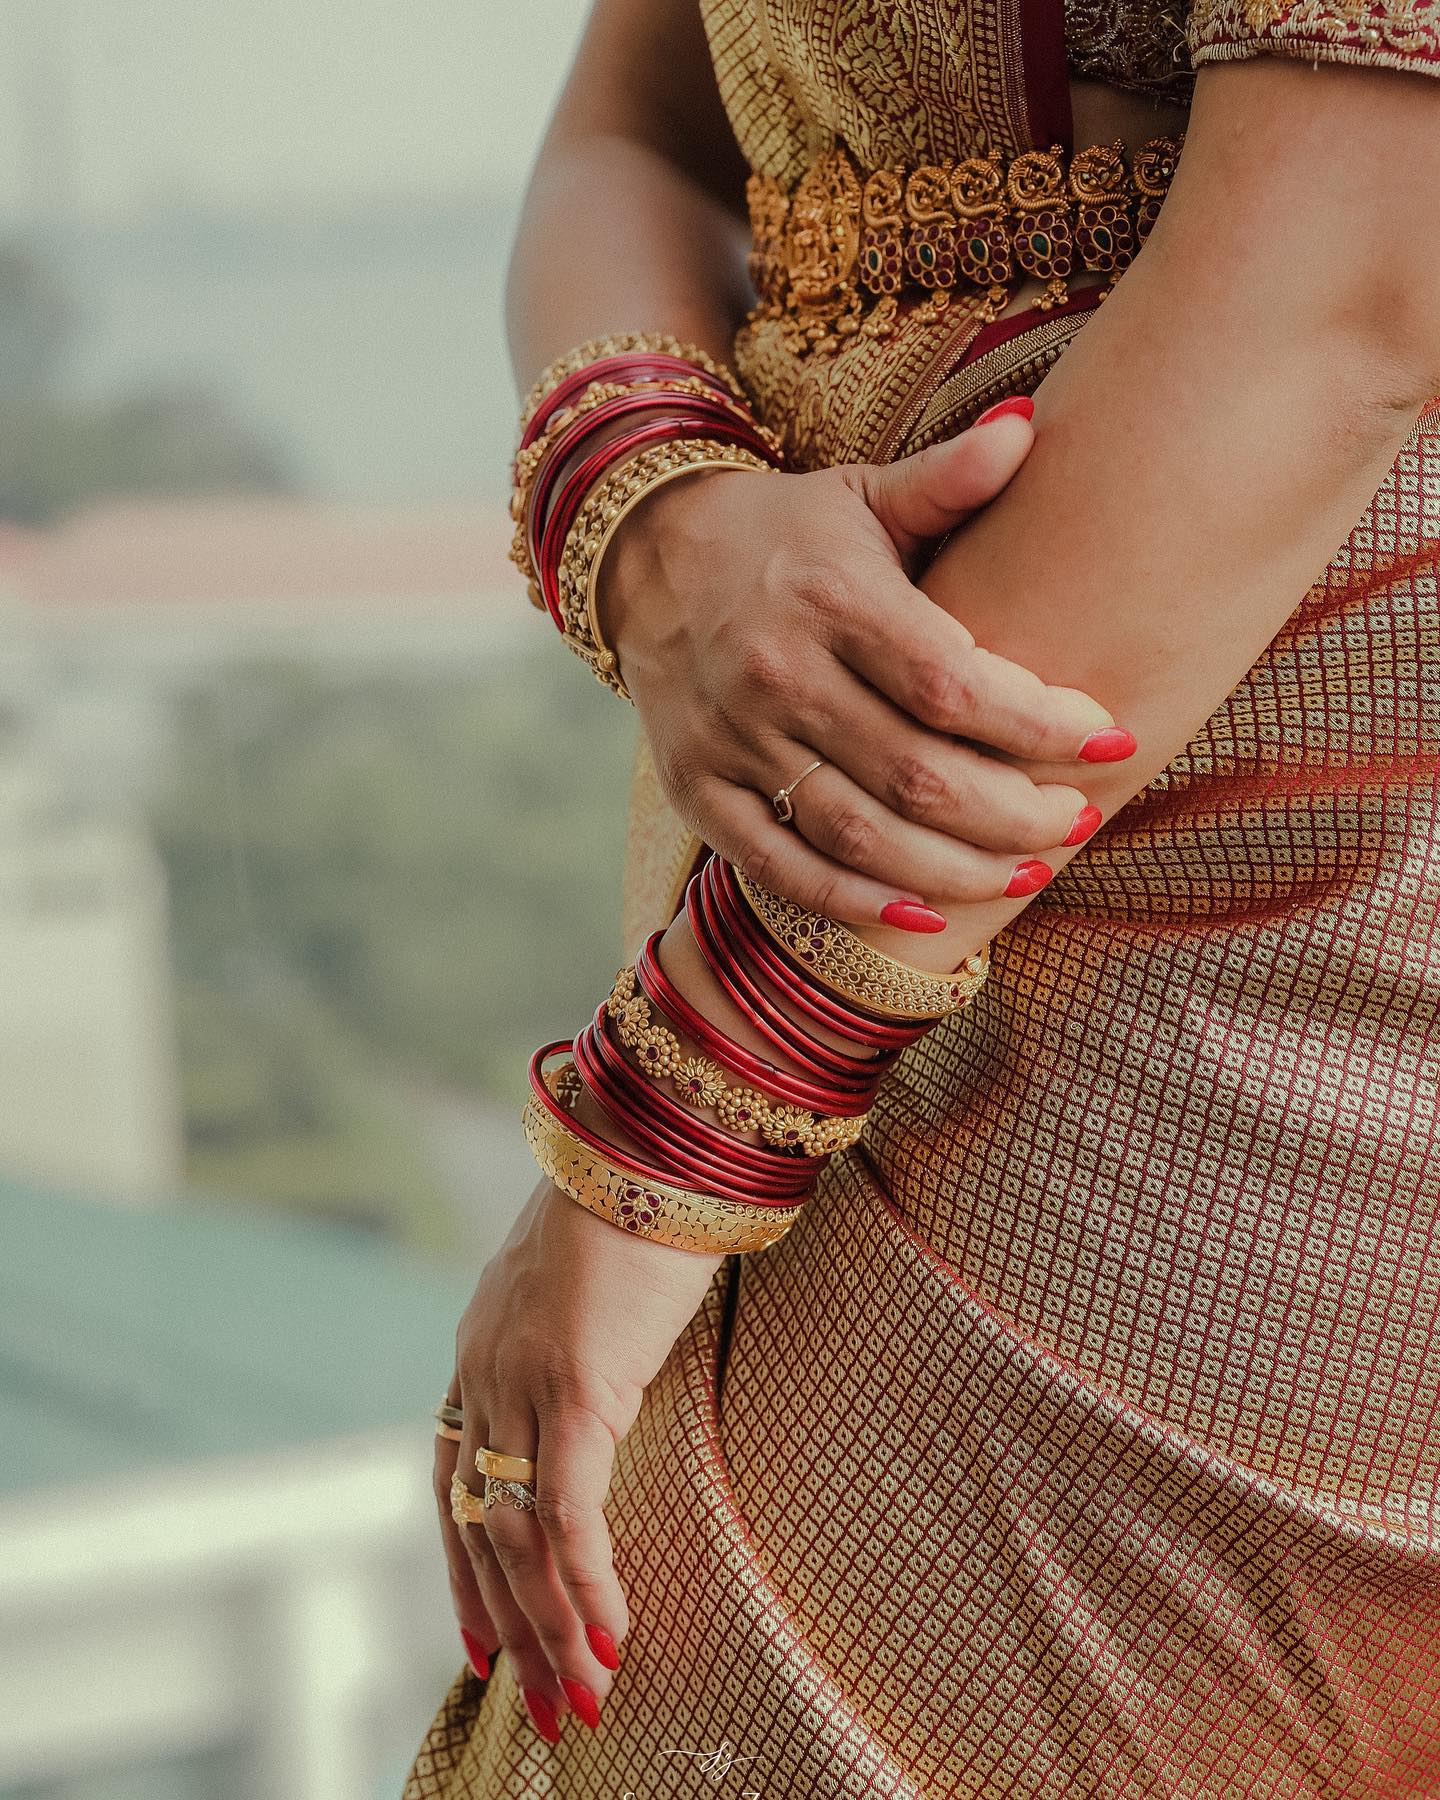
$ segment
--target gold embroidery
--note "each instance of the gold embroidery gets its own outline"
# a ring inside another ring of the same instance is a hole
[[[888,336],[895,328],[902,292],[918,297],[921,323],[933,323],[961,290],[978,301],[973,315],[982,321],[999,316],[1012,283],[1027,276],[1045,284],[1035,306],[1045,311],[1068,299],[1067,278],[1080,267],[1118,278],[1153,224],[1178,159],[1181,141],[1163,137],[1137,151],[1131,171],[1121,143],[1083,149],[1067,162],[1061,147],[1023,151],[1006,162],[997,151],[951,164],[926,162],[911,170],[879,169],[862,179],[850,154],[838,145],[819,155],[789,196],[777,180],[756,176],[749,185],[752,240],[751,268],[759,300],[751,320],[776,322],[791,354],[834,353],[847,338]]]

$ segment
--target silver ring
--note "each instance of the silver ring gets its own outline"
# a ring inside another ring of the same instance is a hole
[[[498,1504],[505,1504],[519,1511],[532,1512],[536,1510],[536,1495],[532,1484],[485,1476],[483,1493],[483,1504],[486,1509]]]
[[[824,765],[824,759],[816,759],[809,764],[787,785],[781,788],[772,796],[771,803],[780,824],[789,824],[794,819],[794,809],[791,798],[796,788],[812,773]]]

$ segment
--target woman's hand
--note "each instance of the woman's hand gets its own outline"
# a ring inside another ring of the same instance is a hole
[[[646,1386],[697,1309],[721,1260],[634,1238],[542,1182],[481,1278],[457,1333],[456,1375],[448,1397],[464,1411],[461,1443],[436,1438],[435,1482],[455,1608],[470,1652],[508,1650],[535,1727],[550,1742],[558,1735],[558,1715],[569,1708],[592,1726],[618,1660],[613,1649],[627,1631],[627,1607],[614,1570],[604,1511],[615,1447],[634,1421]],[[455,1471],[474,1493],[484,1489],[474,1458],[481,1446],[536,1460],[536,1512],[522,1512],[502,1503],[487,1508],[485,1525],[457,1526],[450,1513],[450,1485]]]
[[[856,923],[879,923],[887,905],[927,897],[980,901],[1004,894],[1023,859],[1088,834],[1100,820],[1079,788],[1035,780],[1003,757],[1055,762],[1113,760],[1134,746],[1101,705],[1077,690],[1047,686],[1026,670],[977,646],[966,629],[912,585],[934,543],[1005,487],[1034,442],[1029,421],[1011,412],[889,467],[851,465],[799,476],[719,471],[673,483],[642,504],[620,529],[604,564],[601,603],[606,631],[645,727],[669,802],[706,842],[760,883],[818,911]],[[826,762],[795,792],[795,830],[778,823],[768,798],[818,757]]]

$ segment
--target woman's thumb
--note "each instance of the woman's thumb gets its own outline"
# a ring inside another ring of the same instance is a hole
[[[1019,395],[982,414],[973,426],[954,437],[885,466],[865,466],[859,470],[863,497],[902,555],[954,529],[973,511],[989,502],[1010,480],[1033,446],[1034,432],[1030,422],[1034,404]]]

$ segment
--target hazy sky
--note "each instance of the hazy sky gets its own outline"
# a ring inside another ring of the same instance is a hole
[[[0,73],[0,210],[12,214],[59,206],[93,216],[124,215],[158,197],[244,203],[513,188],[520,181],[587,9],[585,0],[0,0],[0,39],[8,47]]]

